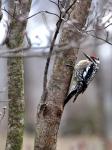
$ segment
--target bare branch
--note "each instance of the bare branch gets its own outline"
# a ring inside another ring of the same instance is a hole
[[[77,0],[74,0],[70,6],[66,9],[65,13],[66,13],[73,7]]]
[[[46,57],[44,58],[48,57],[48,54],[50,53],[43,51],[40,52],[36,51],[32,51],[30,52],[24,53],[26,52],[16,53],[17,54],[13,53],[7,53],[0,56],[2,58],[9,58],[22,57],[26,58],[33,57],[43,57],[41,58]],[[61,52],[67,51],[71,48],[77,48],[75,49],[79,48],[71,45],[73,44],[70,43],[62,47],[54,47],[52,54],[52,56],[58,54],[63,53]],[[81,48],[79,49],[83,51],[84,49],[85,48],[81,49]]]
[[[38,55],[45,53],[46,53],[47,56],[48,52],[44,52],[46,51],[42,49],[45,49],[50,48],[51,45],[39,47],[34,48],[30,46],[32,45],[30,45],[26,47],[20,47],[12,49],[8,50],[10,49],[2,48],[2,50],[0,50],[0,56],[7,54],[7,55],[11,53],[13,54],[17,53],[16,54],[20,52],[24,52],[23,53],[28,50],[28,54],[30,52],[40,54]],[[59,51],[60,53],[62,49],[66,49],[66,47],[70,46],[70,43],[66,43],[62,44],[55,44],[54,47],[54,54],[58,52]],[[38,50],[41,50],[41,52],[38,52]],[[34,50],[36,51],[33,51]]]
[[[26,47],[22,47],[24,48],[20,47],[13,49],[0,51],[0,56],[1,56],[7,53],[17,53],[23,51],[24,51],[28,50],[32,47],[30,46]]]
[[[107,29],[110,25],[111,27],[112,23],[108,24],[107,26],[100,28],[102,27],[98,28],[98,30],[102,30]],[[86,32],[95,32],[95,29],[91,29],[93,30],[86,30]]]
[[[95,35],[86,33],[89,35],[100,40],[109,44],[110,45],[112,45],[112,43],[108,41],[106,40],[108,39],[104,39]]]
[[[26,18],[27,19],[29,19],[41,13],[45,13],[57,16],[59,18],[58,14],[52,13],[54,12],[44,11],[40,11]]]
[[[13,14],[12,14],[4,8],[5,9],[2,8],[1,10],[5,11],[8,15],[15,19],[17,18],[14,18]]]
[[[112,23],[109,24],[103,28],[105,29],[112,25]]]
[[[58,0],[58,4],[55,2],[51,0],[48,0],[51,2],[55,4],[59,10],[60,15],[61,15],[61,11],[60,4],[59,0]]]
[[[107,38],[105,39],[102,38],[90,33],[87,33],[89,32],[85,30],[81,30],[71,22],[70,23],[69,25],[72,25],[73,29],[72,27],[71,31],[72,29],[72,32],[74,27],[74,31],[76,30],[80,33],[82,34],[86,34],[93,37],[98,39],[109,44],[110,45],[112,45],[112,43],[107,40]],[[68,23],[68,22],[67,21],[67,23]]]
[[[58,14],[52,13],[54,12],[44,11],[40,11],[30,16],[23,19],[23,21],[27,20],[41,13],[45,13],[53,15],[58,17],[59,18]],[[1,9],[8,13],[8,15],[12,17],[14,19],[20,21],[19,17],[17,18],[15,17],[15,13],[12,14],[4,8],[5,9]],[[14,10],[14,12],[15,12],[15,11]]]
[[[0,100],[0,103],[4,102],[2,103],[6,102],[9,102],[9,100]]]
[[[55,2],[51,0],[48,0],[57,6],[59,9],[59,1],[58,4]]]

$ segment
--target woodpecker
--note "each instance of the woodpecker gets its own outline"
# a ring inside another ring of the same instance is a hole
[[[94,78],[99,68],[100,61],[99,58],[97,58],[93,56],[89,56],[83,52],[84,55],[87,59],[79,61],[76,65],[73,72],[73,76],[72,80],[73,82],[73,86],[71,91],[66,98],[64,102],[64,107],[73,96],[74,98],[73,102],[75,101],[78,95],[84,92],[90,83]]]

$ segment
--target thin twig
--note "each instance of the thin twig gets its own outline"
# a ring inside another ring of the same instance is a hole
[[[0,9],[4,11],[7,13],[7,14],[13,18],[14,17],[13,14],[12,14],[4,8]],[[16,19],[15,17],[14,19]]]
[[[88,35],[98,39],[109,44],[110,45],[112,45],[112,43],[108,41],[107,40],[97,36],[92,34],[88,34]]]
[[[0,51],[0,56],[1,56],[8,53],[17,53],[23,51],[29,50],[31,47],[29,46],[27,47],[22,47],[24,48],[21,47],[13,49]]]
[[[98,29],[99,31],[102,30],[109,28],[108,27],[112,25],[112,23],[109,24],[104,27]],[[94,29],[90,30],[86,30],[86,32],[95,32],[96,30],[97,29]]]
[[[26,53],[25,52],[13,53],[8,53],[0,55],[1,58],[11,58],[20,57],[25,58],[28,57],[26,58],[33,57],[48,57],[49,52],[41,51],[42,52],[35,51],[31,51],[30,53],[30,51]],[[53,50],[52,55],[59,54],[63,52],[64,51],[66,51],[72,47],[73,47],[70,43],[66,45],[61,47],[54,47],[54,52]],[[74,46],[74,48],[78,48],[76,47]]]
[[[59,8],[59,6],[55,1],[49,0],[50,2],[54,4]]]
[[[11,58],[20,57],[25,58],[34,57],[38,57],[43,58],[44,56],[44,58],[48,57],[49,52],[36,52],[32,51],[32,53],[28,52],[30,53],[19,53],[15,54],[11,53],[2,55],[0,57],[3,58]],[[59,54],[65,51],[67,51],[71,48],[79,48],[74,46],[73,46],[70,44],[69,44],[65,46],[60,48],[54,49],[56,48],[53,49],[52,56],[56,54]],[[84,49],[85,48],[81,49],[84,50]]]
[[[70,6],[66,9],[65,13],[67,13],[73,6],[76,2],[78,0],[74,0]]]
[[[74,29],[78,31],[79,33],[84,34],[84,33],[88,35],[98,39],[109,44],[110,45],[112,45],[112,43],[108,41],[106,40],[108,39],[104,39],[95,35],[89,33],[85,30],[82,30],[78,28],[78,27],[71,23],[70,26],[71,24],[74,28]]]
[[[45,13],[57,16],[59,18],[58,14],[52,13],[54,12],[44,11],[40,11],[26,18],[27,19],[29,19],[41,13]]]
[[[51,2],[56,5],[59,11],[60,15],[60,17],[62,12],[61,11],[60,4],[59,0],[58,1],[58,3],[55,2],[51,0],[48,0]]]
[[[35,16],[41,13],[45,13],[53,15],[58,17],[59,18],[58,14],[52,13],[54,12],[44,11],[40,11],[30,16],[23,19],[23,20],[27,20],[30,19]],[[19,21],[19,19],[14,16],[14,13],[12,14],[4,8],[4,9],[1,10],[5,10],[3,11],[8,12],[6,13],[14,19]]]
[[[11,49],[2,48],[2,51],[0,47],[0,56],[2,56],[6,54],[11,54],[9,53],[15,54],[16,52],[16,54],[20,52],[24,52],[23,53],[27,51],[28,51],[28,54],[31,50],[33,54],[33,52],[37,54],[37,55],[40,54],[38,55],[45,53],[49,54],[47,53],[49,52],[42,51],[42,49],[46,49],[51,47],[51,45],[46,46],[36,47],[34,48],[30,46],[32,45],[30,45],[26,47],[20,47],[12,49]],[[64,49],[65,47],[65,50],[67,46],[71,44],[70,43],[68,44],[69,43],[66,43],[62,44],[55,44],[54,47],[54,52],[56,53],[62,49]],[[38,50],[41,50],[41,52],[38,52]],[[34,50],[36,51],[33,51]]]

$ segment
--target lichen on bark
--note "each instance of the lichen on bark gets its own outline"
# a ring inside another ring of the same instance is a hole
[[[23,134],[24,124],[23,120],[24,106],[23,89],[23,77],[22,72],[23,68],[23,60],[20,58],[15,58],[13,59],[8,59],[8,97],[10,101],[9,104],[9,108],[8,125],[8,133],[6,146],[6,150],[20,150],[22,145],[23,139]]]
[[[23,134],[24,124],[23,120],[24,108],[24,99],[23,95],[24,91],[23,82],[24,84],[23,75],[23,60],[22,58],[18,58],[14,57],[16,58],[8,58],[7,62],[8,66],[8,99],[10,100],[9,103],[9,108],[8,125],[8,132],[6,146],[6,150],[21,150],[21,148],[23,140]],[[10,48],[17,46],[18,42],[17,40],[17,44],[15,43],[9,46],[12,47]],[[19,39],[19,36],[18,37]]]
[[[8,58],[7,62],[8,66],[8,92],[9,104],[8,129],[6,144],[6,150],[21,150],[23,141],[24,120],[24,95],[23,97],[24,92],[24,88],[23,71],[23,58],[17,58],[16,56],[13,58]],[[26,24],[26,22],[27,20],[23,22],[19,22],[21,21],[14,19],[21,17],[19,16],[24,14],[23,13],[27,13],[28,11],[28,5],[30,9],[30,5],[29,1],[22,2],[18,1],[18,3],[17,1],[18,7],[16,7],[16,12],[15,10],[14,18],[11,18],[10,30],[8,38],[6,42],[6,44],[10,52],[10,49],[15,48],[21,45],[24,37],[24,34],[23,34]],[[14,1],[12,0],[10,0],[10,9],[13,10],[14,8]],[[22,5],[22,3],[24,4],[25,2],[26,6]],[[21,13],[23,14],[18,14],[18,12],[23,12]]]

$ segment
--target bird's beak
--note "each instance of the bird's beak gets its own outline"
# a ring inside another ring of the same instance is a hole
[[[85,57],[92,62],[94,61],[91,59],[91,57],[90,57],[86,54],[83,52],[82,52]]]

